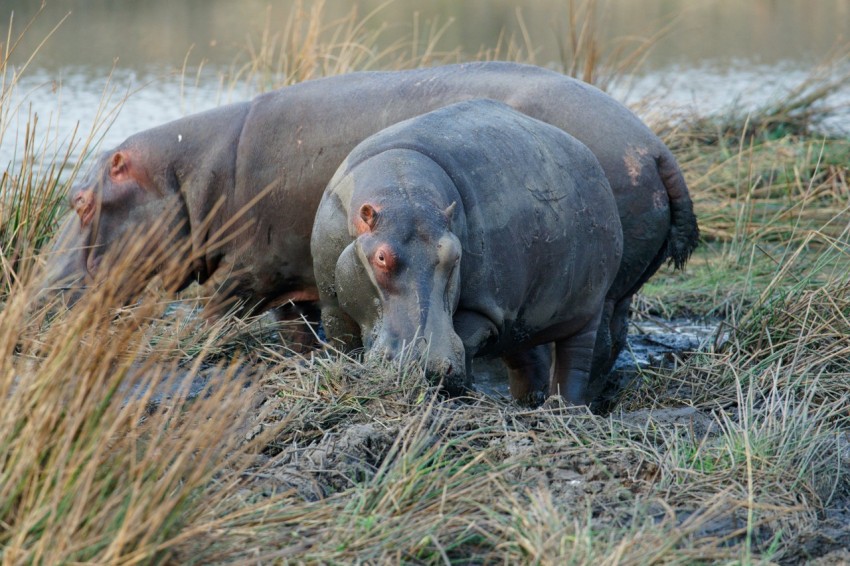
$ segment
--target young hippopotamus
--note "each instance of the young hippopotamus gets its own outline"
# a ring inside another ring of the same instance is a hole
[[[607,293],[618,271],[624,242],[616,201],[599,162],[586,146],[563,131],[488,99],[455,104],[396,124],[362,141],[347,157],[330,182],[319,205],[310,242],[326,334],[351,349],[362,344],[369,354],[394,359],[408,351],[423,361],[428,375],[455,391],[469,386],[471,359],[476,356],[499,356],[508,365],[511,394],[522,403],[539,404],[547,394],[561,394],[571,404],[587,404],[593,351]],[[554,375],[550,385],[549,343],[555,343]]]

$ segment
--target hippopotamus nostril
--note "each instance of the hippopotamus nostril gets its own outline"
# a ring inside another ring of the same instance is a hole
[[[72,208],[78,215],[81,220],[83,227],[87,226],[93,219],[95,208],[95,200],[94,193],[90,189],[79,191],[71,200]]]
[[[372,348],[367,352],[368,357],[378,361],[382,361],[393,362],[397,357],[397,350],[392,343],[388,343],[382,340],[372,346]]]

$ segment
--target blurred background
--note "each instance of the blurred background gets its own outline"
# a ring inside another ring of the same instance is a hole
[[[0,21],[11,25],[8,73],[19,71],[37,53],[15,85],[15,105],[30,105],[42,122],[49,119],[58,140],[71,136],[77,123],[85,130],[97,119],[105,91],[109,105],[124,104],[102,141],[109,146],[142,129],[226,102],[248,98],[260,91],[323,74],[322,69],[296,69],[294,63],[281,63],[294,51],[311,48],[320,36],[324,44],[352,42],[370,52],[358,68],[395,68],[479,58],[521,59],[588,79],[629,104],[651,123],[653,112],[711,113],[736,106],[744,109],[762,104],[803,82],[819,64],[832,58],[837,69],[847,68],[847,24],[850,20],[850,0],[700,0],[613,0],[585,1],[556,0],[375,1],[371,0],[310,2],[255,0],[148,0],[144,2],[93,0],[49,0],[44,6],[32,0],[3,0]],[[9,124],[0,151],[0,165],[14,159],[13,132],[24,124]],[[832,94],[831,103],[848,102],[850,93],[840,89]],[[847,114],[831,118],[830,127],[841,128]],[[312,61],[314,68],[329,63]]]

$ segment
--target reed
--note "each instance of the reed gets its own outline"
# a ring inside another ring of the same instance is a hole
[[[211,322],[197,316],[203,298],[174,301],[173,292],[183,275],[180,244],[152,251],[137,240],[106,261],[130,277],[100,278],[73,309],[37,304],[39,266],[34,253],[52,232],[62,192],[83,161],[70,158],[67,141],[58,154],[41,150],[35,117],[18,161],[5,169],[1,239],[5,291],[0,315],[0,561],[4,563],[381,563],[690,564],[698,562],[764,563],[808,559],[806,541],[824,529],[823,515],[845,506],[850,494],[847,451],[850,300],[846,141],[807,134],[752,136],[754,117],[728,131],[672,126],[664,131],[684,169],[707,240],[684,273],[660,272],[637,303],[638,311],[723,316],[717,342],[672,368],[644,372],[608,416],[563,406],[557,398],[535,411],[474,392],[463,398],[445,398],[414,363],[374,364],[327,349],[295,355],[277,337],[278,326],[263,317],[237,319],[228,312]],[[267,33],[247,51],[249,66],[236,63],[230,80],[250,82],[259,90],[316,76],[363,68],[395,68],[438,61],[437,26],[407,43],[383,48],[355,13],[341,22],[324,22],[321,4],[297,4],[283,33]],[[602,48],[593,46],[589,16],[574,12],[575,50],[585,55],[574,71],[598,80]],[[529,57],[535,41],[506,39],[502,47],[518,58]],[[12,107],[4,85],[0,114],[5,118],[27,110]]]
[[[311,79],[356,71],[386,69],[405,69],[456,61],[459,57],[459,49],[444,53],[437,49],[438,41],[452,21],[425,25],[414,15],[410,37],[397,40],[386,40],[386,26],[377,22],[384,4],[363,16],[359,15],[356,5],[346,16],[334,21],[326,21],[324,0],[306,3],[299,0],[293,4],[288,18],[283,22],[272,22],[270,17],[256,40],[251,37],[247,38],[245,50],[236,56],[230,70],[221,80],[225,88],[231,90],[237,85],[250,85],[252,91],[263,92]]]
[[[566,8],[566,17],[558,37],[558,43],[563,73],[594,85],[606,91],[616,82],[627,78],[638,70],[655,45],[674,28],[675,21],[660,24],[654,32],[645,37],[620,38],[610,44],[601,43],[598,36],[600,26],[604,25],[606,12],[616,8],[604,0],[568,0]]]
[[[825,119],[848,109],[828,102],[849,83],[847,74],[839,70],[849,54],[846,47],[812,70],[811,76],[764,108],[742,117],[734,108],[714,116],[677,116],[673,122],[657,125],[662,136],[675,153],[690,187],[705,244],[692,260],[686,274],[663,272],[643,288],[637,308],[646,313],[691,314],[736,318],[757,299],[791,255],[795,255],[795,267],[803,273],[818,272],[818,263],[844,234],[850,209],[847,158],[850,147],[844,134],[818,129]],[[793,130],[774,130],[775,123],[764,116],[785,116],[786,124],[800,118]]]

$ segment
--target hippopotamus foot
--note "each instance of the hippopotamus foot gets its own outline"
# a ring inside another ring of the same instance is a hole
[[[549,344],[543,344],[506,355],[501,358],[508,368],[509,386],[512,396],[518,403],[535,407],[541,405],[546,398],[550,384],[550,373],[551,357]]]
[[[588,387],[590,380],[594,349],[602,312],[601,307],[599,313],[583,329],[567,338],[555,342],[555,366],[550,395],[560,395],[569,403],[575,405],[583,405],[588,403]]]

